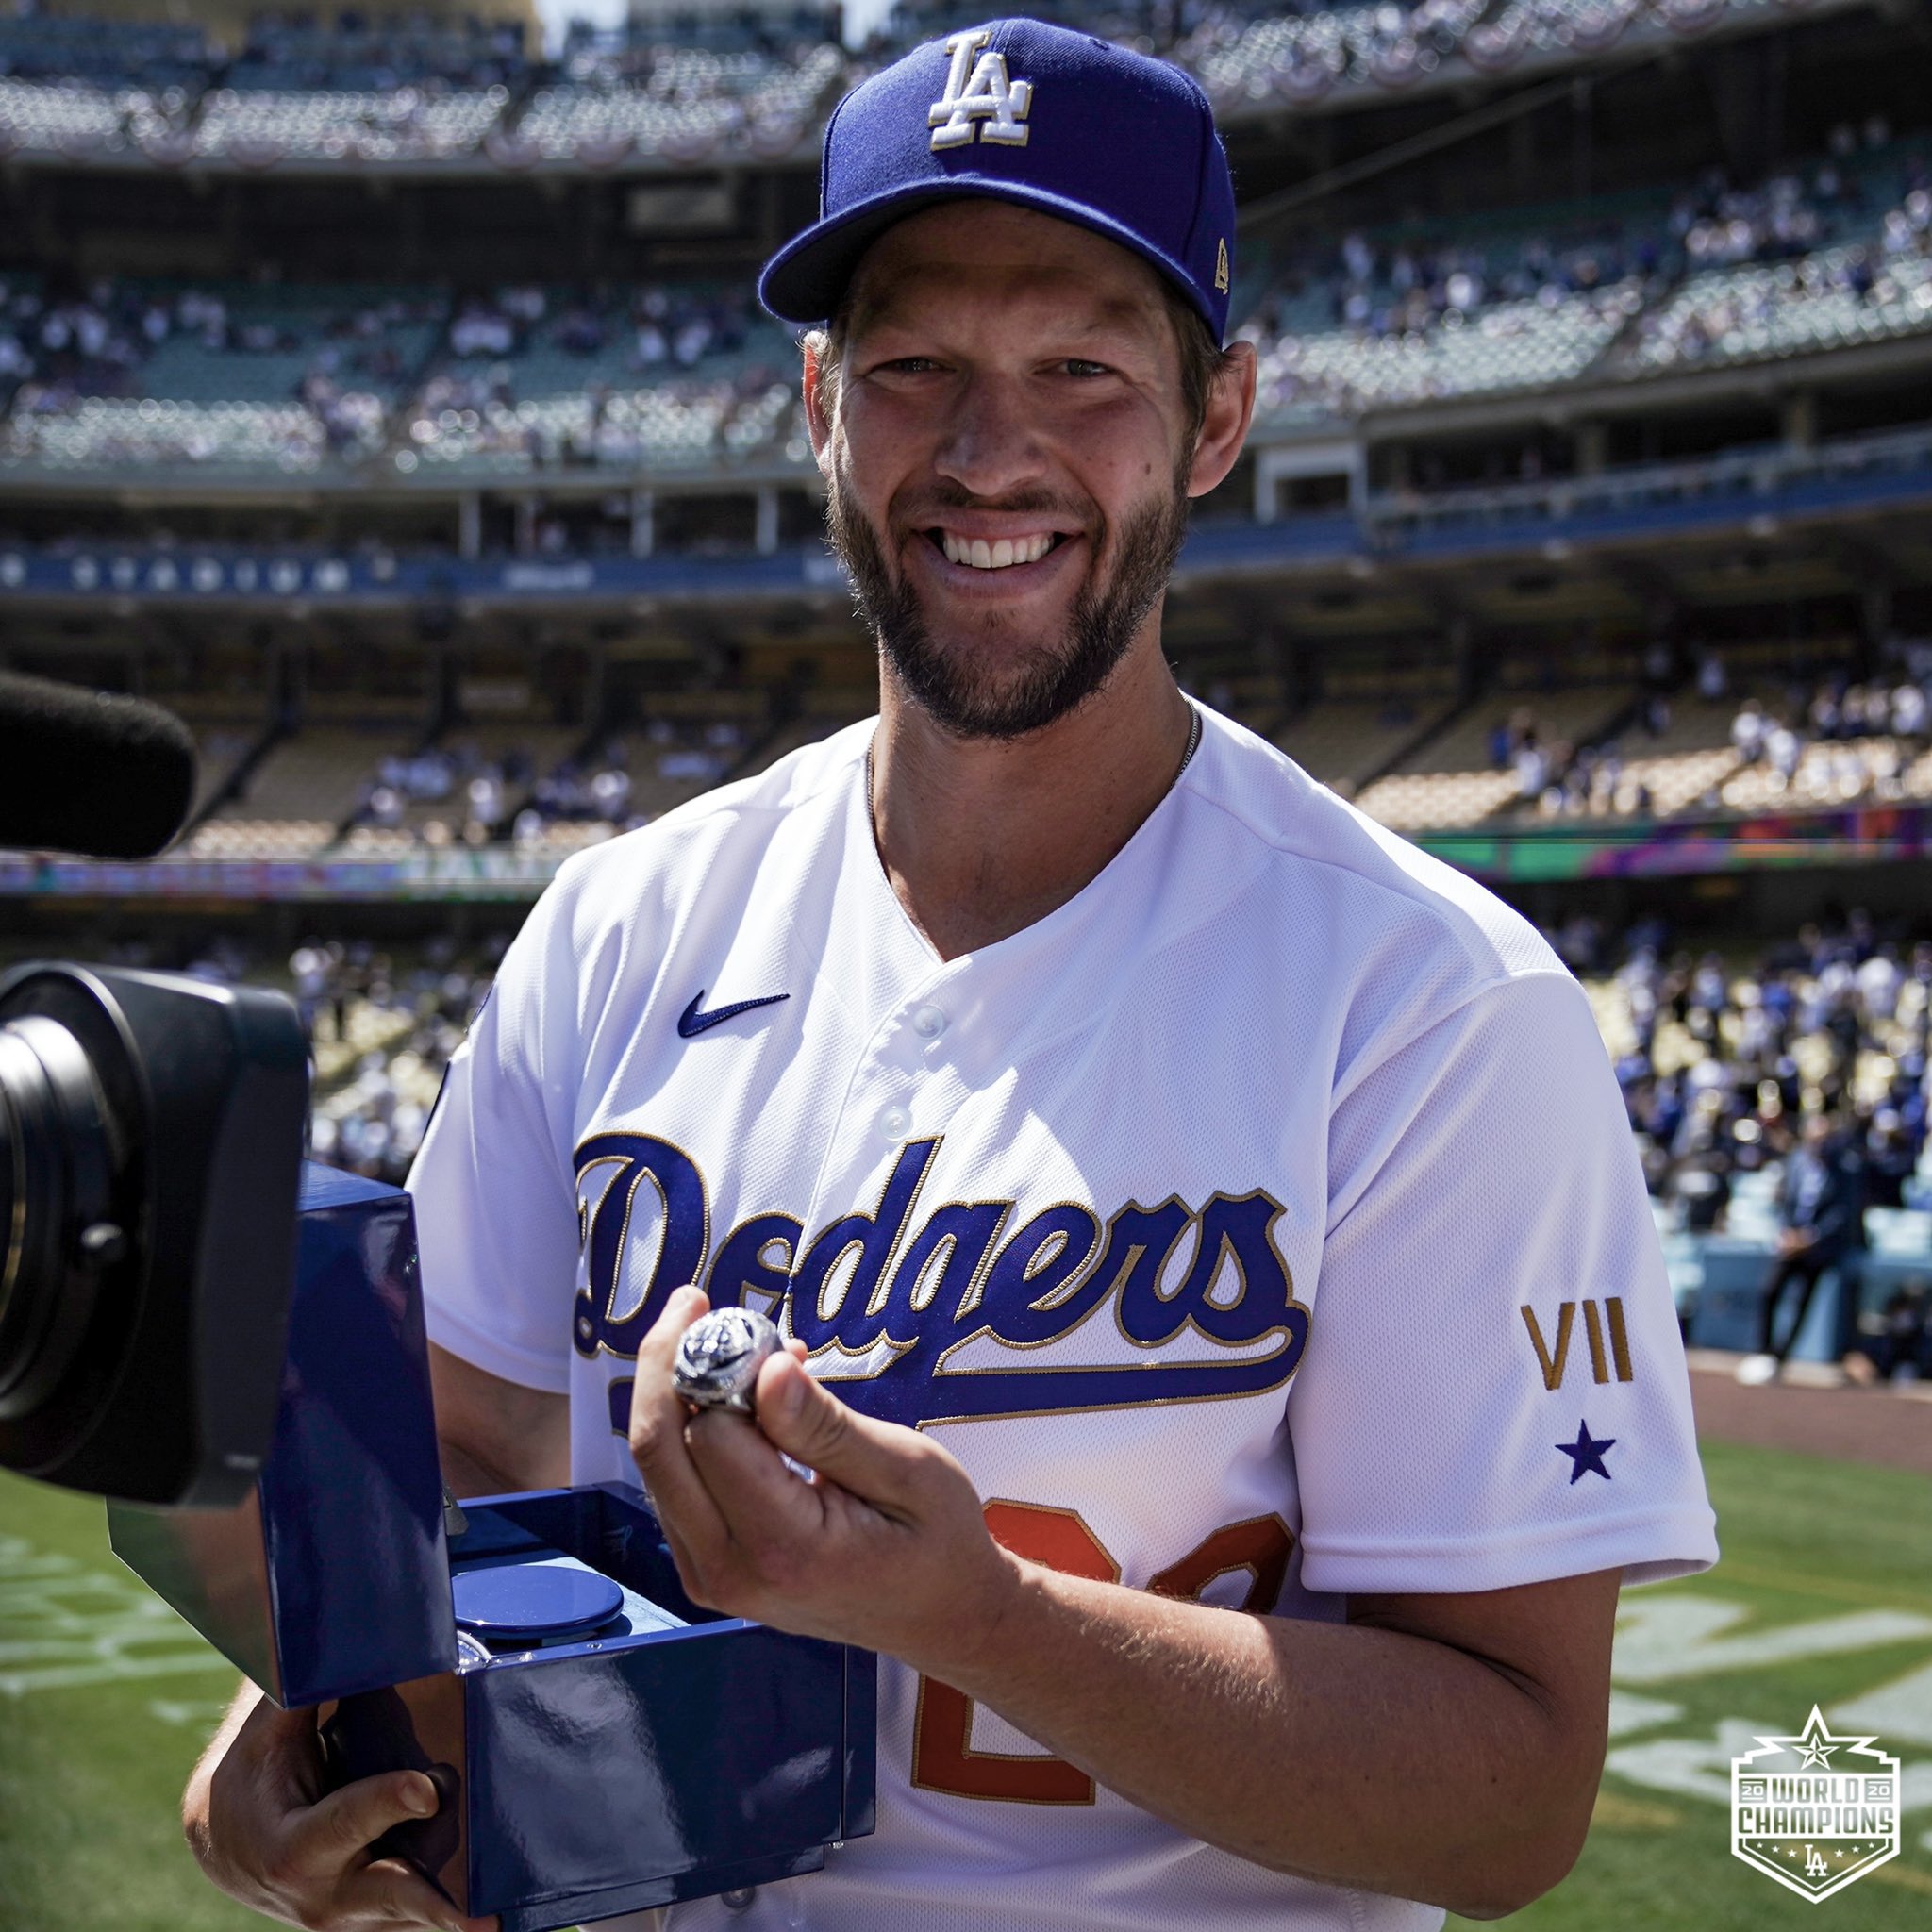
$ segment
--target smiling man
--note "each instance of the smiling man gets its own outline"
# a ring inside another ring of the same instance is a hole
[[[459,1492],[642,1477],[696,1601],[882,1653],[878,1830],[803,1878],[675,1909],[676,1927],[1062,1932],[1186,1926],[1388,1932],[1513,1909],[1566,1873],[1586,1831],[1604,1749],[1611,1627],[1620,1583],[1694,1572],[1715,1557],[1672,1302],[1620,1099],[1581,991],[1533,930],[1479,889],[1364,819],[1250,733],[1183,697],[1161,655],[1161,603],[1193,499],[1229,474],[1254,405],[1253,355],[1225,343],[1234,198],[1206,100],[1177,71],[1083,36],[1007,20],[920,50],[855,91],[827,130],[822,219],[768,268],[766,303],[806,325],[805,399],[834,538],[881,655],[881,715],[571,862],[531,917],[458,1058],[414,1175],[445,1465]],[[425,1882],[364,1847],[434,1790],[408,1773],[316,1798],[311,1724],[242,1705],[189,1790],[188,1828],[212,1876],[257,1907],[316,1926],[459,1923]],[[709,1301],[772,1312],[790,1343],[761,1370],[756,1417],[686,1411],[669,1379],[675,1341]]]

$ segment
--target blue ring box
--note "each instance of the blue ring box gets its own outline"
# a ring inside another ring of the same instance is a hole
[[[410,1202],[401,1191],[313,1165],[306,1174],[288,1349],[274,1446],[249,1500],[229,1512],[108,1506],[111,1541],[121,1559],[283,1707],[318,1706],[324,1748],[336,1781],[403,1767],[425,1770],[445,1794],[438,1816],[396,1830],[383,1847],[411,1857],[466,1913],[501,1915],[503,1932],[539,1932],[820,1869],[829,1847],[874,1829],[876,1669],[873,1654],[704,1611],[686,1598],[658,1525],[640,1492],[615,1484],[466,1500],[464,1534],[446,1540]],[[461,1588],[466,1626],[459,1634],[452,1594]]]

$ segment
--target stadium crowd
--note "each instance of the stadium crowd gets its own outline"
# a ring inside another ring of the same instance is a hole
[[[1808,924],[1740,970],[1719,954],[1671,950],[1661,927],[1639,925],[1614,946],[1587,920],[1552,937],[1591,990],[1651,1190],[1676,1225],[1695,1234],[1723,1230],[1740,1177],[1777,1168],[1780,1227],[1801,1227],[1818,1199],[1804,1200],[1803,1177],[1835,1175],[1840,1221],[1827,1259],[1855,1269],[1865,1249],[1868,1209],[1932,1207],[1932,1183],[1920,1172],[1928,1139],[1928,1050],[1932,1050],[1932,942],[1901,943],[1882,936],[1867,914],[1855,910],[1835,929]],[[1861,1333],[1844,1317],[1844,1346],[1887,1374],[1907,1364],[1932,1374],[1924,1355],[1925,1287],[1907,1284]]]
[[[657,809],[719,783],[739,764],[747,748],[747,732],[737,718],[687,721],[658,717],[630,737],[617,736],[553,760],[543,760],[527,745],[511,744],[487,749],[467,736],[405,754],[387,755],[364,786],[346,844],[349,852],[389,851],[405,842],[438,848],[459,842],[476,848],[506,838],[520,849],[591,841],[648,824]]]
[[[1627,196],[1493,229],[1487,241],[1471,240],[1471,225],[1402,225],[1279,255],[1260,277],[1241,334],[1258,346],[1262,412],[1355,413],[1368,407],[1573,378],[1596,362],[1647,372],[1719,357],[1822,345],[1874,325],[1890,333],[1924,325],[1919,291],[1932,282],[1932,166],[1923,142],[1899,142],[1882,116],[1857,129],[1841,125],[1818,162],[1740,186],[1717,169],[1674,197]]]
[[[520,285],[465,291],[337,289],[267,283],[191,286],[127,279],[56,289],[19,274],[0,281],[0,458],[18,462],[264,461],[288,470],[387,455],[405,475],[426,463],[528,470],[559,466],[679,470],[778,448],[803,464],[789,343],[742,286],[655,280],[631,289]],[[1473,229],[1402,223],[1279,252],[1243,272],[1241,335],[1257,345],[1262,416],[1346,418],[1369,408],[1571,381],[1593,368],[1632,375],[1726,358],[1765,356],[1932,327],[1932,149],[1876,120],[1840,130],[1817,162],[1739,186],[1715,172],[1677,196],[1640,192]],[[1574,457],[1556,443],[1524,450],[1523,479],[1557,475]],[[1426,456],[1408,488],[1440,489]]]
[[[1895,636],[1885,641],[1876,669],[1862,677],[1847,666],[1782,680],[1782,695],[1745,694],[1739,698],[1727,730],[1734,759],[1685,803],[1707,810],[1844,805],[1865,800],[1890,803],[1927,795],[1932,774],[1921,762],[1932,742],[1932,643]],[[1732,669],[1722,651],[1701,645],[1686,676],[1670,648],[1658,644],[1647,657],[1642,677],[1611,735],[1574,741],[1542,726],[1532,706],[1518,707],[1495,724],[1489,742],[1491,769],[1514,775],[1517,802],[1545,818],[1594,815],[1649,816],[1660,808],[1646,774],[1655,773],[1654,748],[1671,745],[1675,705],[1719,709],[1732,697]]]

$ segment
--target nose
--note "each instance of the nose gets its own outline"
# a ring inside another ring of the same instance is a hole
[[[1045,469],[1036,413],[1029,410],[1018,384],[995,373],[974,372],[961,386],[935,459],[938,472],[979,498],[996,500],[1040,481]]]

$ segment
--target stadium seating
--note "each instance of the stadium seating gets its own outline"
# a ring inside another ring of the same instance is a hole
[[[1446,397],[1546,386],[1573,379],[1596,358],[1641,302],[1635,288],[1552,301],[1496,304],[1468,322],[1458,313],[1426,333],[1374,337],[1339,330],[1306,338],[1287,337],[1263,347],[1257,373],[1261,412],[1306,400],[1310,389],[1344,412]]]
[[[328,725],[308,729],[280,741],[255,767],[243,792],[190,833],[183,856],[191,858],[308,858],[324,850],[362,804],[362,789],[384,755],[405,756],[411,747],[407,726],[400,724],[358,730]]]
[[[299,16],[284,19],[262,13],[253,21],[246,42],[223,76],[230,87],[293,92],[392,91],[401,86],[427,83],[466,83],[479,87],[517,84],[527,73],[522,21],[485,22],[471,17],[434,19],[421,14],[391,14],[365,21],[350,15],[326,25]]]
[[[146,97],[127,89],[108,90],[84,79],[43,81],[0,76],[0,153],[48,153],[78,156],[127,145],[133,119]]]
[[[796,406],[795,385],[778,375],[794,358],[784,332],[751,309],[744,290],[694,284],[640,289],[626,302],[542,289],[508,290],[458,306],[441,356],[414,402],[396,457],[406,474],[420,463],[460,466],[486,475],[563,463],[678,471],[743,458],[787,438]]]
[[[1638,724],[1640,687],[1609,658],[1572,663],[1579,681],[1549,688],[1524,682],[1527,667],[1503,662],[1499,682],[1474,702],[1454,697],[1447,667],[1431,661],[1388,671],[1339,661],[1330,672],[1336,691],[1302,708],[1275,728],[1275,741],[1311,774],[1394,830],[1410,833],[1532,824],[1552,816],[1670,818],[1688,811],[1746,814],[1932,798],[1932,745],[1888,731],[1801,740],[1784,778],[1776,756],[1742,757],[1732,740],[1745,701],[1808,732],[1806,690],[1774,675],[1790,646],[1771,640],[1729,657],[1730,688],[1707,697],[1689,688]],[[547,863],[670,810],[724,779],[758,771],[874,710],[876,686],[825,681],[808,687],[775,726],[776,687],[757,683],[657,693],[644,702],[643,721],[587,741],[582,730],[516,719],[456,725],[427,745],[421,719],[409,710],[365,720],[352,698],[319,706],[307,727],[275,742],[251,770],[244,789],[201,821],[175,856],[189,859],[394,858],[426,849],[507,842],[520,855]],[[204,758],[197,813],[225,786],[264,728],[244,710],[202,700],[189,706]],[[1255,674],[1242,686],[1209,678],[1208,702],[1256,725],[1280,715],[1275,680]],[[1526,798],[1514,747],[1533,741],[1552,759],[1548,791]],[[488,780],[480,808],[470,781]]]
[[[699,163],[728,148],[770,158],[809,147],[829,100],[879,59],[957,25],[955,15],[927,0],[906,0],[856,61],[839,44],[838,12],[803,5],[791,15],[707,15],[605,28],[574,22],[554,62],[524,48],[521,24],[388,17],[378,21],[258,18],[232,56],[192,26],[31,16],[0,22],[0,147],[47,155],[140,148],[166,166],[192,159],[253,168],[338,160],[418,165],[485,158],[509,169],[543,162],[608,167],[631,156]],[[1589,63],[1625,39],[1693,37],[1730,16],[1768,16],[1793,0],[1427,0],[1287,8],[1257,0],[1168,7],[1150,0],[1095,0],[1074,10],[1080,25],[1172,58],[1200,77],[1224,119],[1309,108],[1334,92],[1400,95],[1429,82],[1471,84],[1531,59],[1546,65]]]
[[[197,79],[219,56],[198,26],[161,21],[119,21],[109,24],[81,16],[46,14],[24,8],[0,17],[0,75],[44,79],[85,77],[110,82],[140,74],[153,87]]]
[[[815,125],[820,107],[845,76],[845,61],[837,46],[822,43],[773,53],[752,49],[724,53],[691,46],[633,46],[601,60],[587,54],[567,67],[575,78],[535,92],[516,130],[516,142],[534,158],[609,165],[630,151],[689,162],[706,159],[725,142],[742,140],[754,152],[774,157],[800,146]]]
[[[98,354],[46,353],[36,337],[45,303],[30,276],[0,279],[0,401],[18,384],[18,403],[0,422],[0,462],[73,469],[117,463],[259,466],[291,473],[374,455],[394,439],[397,468],[458,463],[486,474],[563,462],[677,471],[734,460],[796,441],[792,349],[782,330],[750,312],[743,292],[704,285],[665,294],[662,320],[554,291],[528,291],[546,304],[544,324],[505,335],[505,353],[455,354],[464,322],[494,311],[489,303],[460,305],[453,325],[443,296],[405,287],[123,284],[58,312],[104,338]],[[590,332],[591,347],[569,337],[572,326]]]
[[[1445,716],[1455,703],[1446,693],[1424,691],[1413,695],[1397,690],[1375,695],[1324,697],[1292,718],[1273,741],[1308,774],[1346,797],[1354,797],[1366,778],[1388,764],[1403,746],[1426,729],[1431,719]]]
[[[0,431],[0,463],[36,463],[51,469],[192,464],[211,467],[264,467],[291,473],[312,471],[324,460],[327,438],[316,416],[301,404],[225,403],[203,405],[162,399],[81,398],[60,413],[12,415]]]
[[[1629,688],[1579,685],[1517,696],[1505,691],[1460,709],[1396,769],[1367,784],[1356,801],[1362,809],[1395,830],[1441,829],[1473,824],[1495,813],[1522,795],[1523,779],[1512,766],[1496,767],[1491,746],[1501,725],[1498,709],[1512,708],[1527,712],[1537,741],[1547,747],[1591,741],[1631,704]]]
[[[1420,0],[1417,5],[1360,4],[1290,11],[1266,0],[1216,0],[1174,45],[1171,57],[1199,75],[1222,115],[1272,107],[1307,108],[1341,90],[1401,94],[1432,78],[1468,81],[1508,72],[1524,60],[1566,64],[1602,55],[1624,39],[1691,37],[1708,30],[1722,13],[1766,11],[1776,0]]]
[[[1756,265],[1698,275],[1681,287],[1659,310],[1647,317],[1619,373],[1636,375],[1692,364],[1753,360],[1865,343],[1932,328],[1932,255],[1915,251],[1875,265],[1868,247],[1849,246],[1822,251],[1793,262]]]
[[[288,471],[312,471],[329,456],[364,457],[382,446],[394,399],[415,376],[440,333],[441,298],[405,287],[319,285],[294,289],[270,285],[129,282],[98,286],[84,301],[49,305],[36,289],[0,299],[0,385],[10,358],[25,366],[14,408],[0,425],[0,461],[72,468],[124,463],[258,466]],[[60,325],[58,345],[48,347],[48,327]]]
[[[291,90],[224,87],[208,94],[192,136],[192,155],[198,158],[231,158],[259,168],[283,159],[375,161],[440,160],[475,154],[497,125],[509,99],[507,88],[496,85],[478,89],[408,86],[384,90]]]
[[[1633,379],[1690,366],[1774,358],[1932,330],[1932,175],[1924,143],[1880,142],[1737,188],[1716,179],[1678,192],[1639,190],[1438,229],[1412,222],[1258,254],[1237,291],[1241,333],[1257,343],[1264,433],[1449,398],[1521,393],[1600,375]],[[0,311],[0,408],[12,377],[21,389],[0,433],[0,460],[71,469],[95,462],[208,463],[300,471],[387,452],[406,475],[425,464],[491,475],[562,463],[673,474],[774,452],[802,464],[785,335],[751,311],[747,288],[679,291],[655,314],[601,296],[542,290],[542,318],[506,324],[496,349],[458,340],[495,298],[458,300],[440,358],[429,363],[438,298],[406,291],[398,313],[373,291],[207,290],[242,325],[252,308],[277,344],[237,358],[232,338],[202,351],[190,328],[145,336],[142,309],[171,295],[163,284],[118,284],[99,353],[45,355]],[[810,15],[756,32],[742,22],[692,45],[635,30],[575,33],[542,84],[490,34],[337,42],[291,27],[250,48],[196,99],[108,86],[86,63],[64,78],[0,76],[0,147],[40,151],[173,141],[200,159],[449,160],[495,142],[507,162],[608,166],[634,152],[693,164],[722,142],[768,158],[794,148],[847,70],[822,20]],[[1280,47],[1329,48],[1345,73],[1369,72],[1393,44],[1443,47],[1476,30],[1474,0],[1429,0],[1411,15],[1369,6],[1291,15],[1217,13],[1192,36],[1202,45],[1234,40],[1278,79]],[[1569,0],[1524,13],[1529,34],[1577,37],[1607,0]],[[386,62],[398,80],[386,88],[338,85]],[[1108,18],[1121,32],[1157,31],[1131,8]],[[924,33],[934,22],[915,9],[900,25]]]

